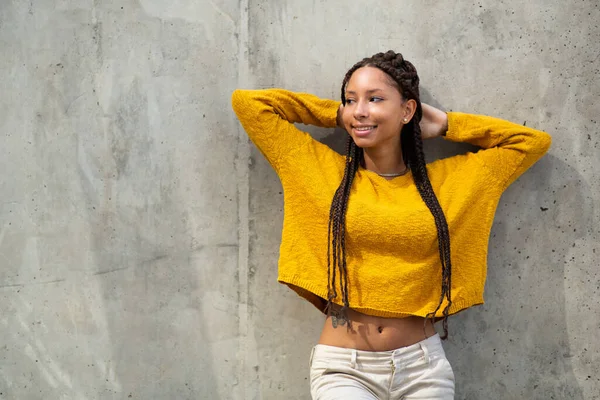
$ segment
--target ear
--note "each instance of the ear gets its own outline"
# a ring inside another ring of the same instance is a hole
[[[408,99],[404,104],[402,108],[402,122],[407,123],[412,119],[417,108],[417,102],[413,99]]]

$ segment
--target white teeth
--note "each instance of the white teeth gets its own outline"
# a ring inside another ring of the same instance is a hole
[[[365,131],[370,130],[374,127],[356,127],[355,129],[358,131]]]

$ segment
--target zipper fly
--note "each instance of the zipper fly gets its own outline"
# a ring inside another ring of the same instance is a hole
[[[392,373],[390,378],[388,390],[388,396],[390,392],[391,392],[394,381],[395,375],[395,371],[396,369],[395,364],[393,358],[391,361],[391,369]]]

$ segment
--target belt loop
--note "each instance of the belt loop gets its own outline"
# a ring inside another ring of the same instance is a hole
[[[357,350],[356,349],[352,349],[351,358],[351,368],[354,369],[356,368],[357,352]]]
[[[421,348],[424,354],[423,355],[424,358],[428,365],[430,364],[430,359],[429,352],[427,347],[424,343],[420,343]]]
[[[309,369],[310,367],[311,369],[313,360],[315,349],[316,346],[314,346],[311,351],[310,355],[309,364]]]

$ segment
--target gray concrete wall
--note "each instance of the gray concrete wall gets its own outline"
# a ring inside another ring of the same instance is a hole
[[[420,72],[425,101],[447,109],[495,115],[549,131],[555,139],[550,154],[507,190],[498,209],[490,244],[486,304],[451,318],[451,338],[445,345],[457,377],[457,399],[599,399],[600,342],[596,336],[600,326],[600,178],[599,94],[600,6],[593,0],[444,2],[434,1],[278,1],[40,0],[32,1],[2,0],[0,8],[0,399],[308,399],[308,352],[317,340],[323,318],[308,304],[275,281],[282,214],[281,188],[276,176],[246,138],[229,107],[232,89],[280,86],[337,98],[342,75],[357,60],[380,50],[397,49],[413,62]],[[428,144],[430,159],[465,150],[439,140]],[[311,129],[319,139],[339,147],[339,136],[331,131]]]

